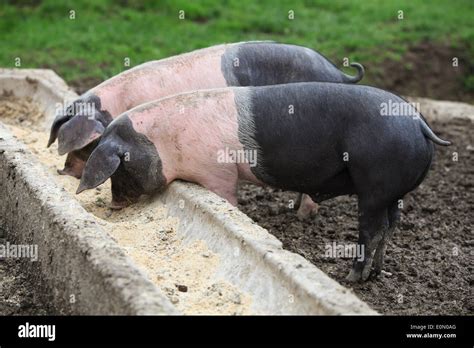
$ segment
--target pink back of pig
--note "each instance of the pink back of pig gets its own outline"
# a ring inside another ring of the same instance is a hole
[[[215,87],[226,87],[226,81],[221,70],[221,58],[227,45],[220,45],[173,57],[143,64],[102,83],[90,91],[100,97],[102,104],[102,108],[108,110],[113,118],[130,109],[143,103],[182,92],[186,90],[193,90]]]
[[[178,178],[198,183],[228,200],[233,204],[237,204],[236,193],[238,179],[261,184],[251,171],[249,162],[218,161],[220,151],[243,151],[243,146],[238,139],[238,114],[235,103],[234,88],[225,89],[205,90],[183,94],[147,104],[127,113],[136,131],[145,135],[152,141],[160,155],[163,166],[163,173],[168,183]]]

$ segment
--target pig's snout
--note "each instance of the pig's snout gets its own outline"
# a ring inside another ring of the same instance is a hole
[[[77,151],[73,151],[68,154],[66,160],[64,168],[61,170],[57,170],[58,174],[63,175],[69,175],[74,177],[80,179],[86,163],[87,157],[83,158]]]

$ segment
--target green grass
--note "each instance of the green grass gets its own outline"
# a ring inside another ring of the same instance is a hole
[[[117,1],[107,0],[41,0],[10,1],[0,0],[0,32],[1,38],[0,67],[14,67],[15,57],[21,57],[22,68],[51,67],[69,82],[88,78],[105,79],[124,70],[124,59],[129,56],[132,66],[149,60],[156,59],[219,43],[267,39],[308,46],[321,52],[340,66],[344,56],[365,63],[390,59],[399,60],[410,45],[426,40],[449,43],[467,50],[472,63],[474,48],[474,0],[464,0],[342,1],[330,0],[326,1],[276,0],[263,1],[237,0],[207,1],[175,0],[148,1],[126,0]],[[295,20],[288,20],[288,10],[295,11]],[[397,20],[398,10],[404,10],[404,20]],[[185,20],[178,18],[178,10],[185,10]],[[75,10],[76,19],[69,19],[69,10]],[[472,85],[472,77],[467,77],[468,85]]]

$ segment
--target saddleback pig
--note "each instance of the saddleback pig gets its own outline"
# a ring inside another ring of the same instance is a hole
[[[111,177],[113,206],[120,207],[136,201],[143,194],[150,194],[161,190],[174,180],[180,179],[200,184],[236,205],[236,188],[240,180],[308,194],[316,203],[341,195],[357,195],[359,214],[359,244],[364,253],[364,258],[355,260],[348,279],[352,281],[367,280],[373,266],[375,274],[381,272],[385,247],[399,217],[398,201],[420,184],[428,172],[434,153],[433,143],[444,145],[451,144],[438,138],[413,106],[394,94],[367,86],[327,83],[298,83],[292,84],[258,87],[238,87],[199,91],[177,95],[139,106],[121,115],[108,126],[86,164],[77,193],[93,188]]]

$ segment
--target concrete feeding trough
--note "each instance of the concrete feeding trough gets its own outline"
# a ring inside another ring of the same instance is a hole
[[[30,99],[38,105],[44,117],[36,123],[34,131],[0,123],[0,218],[9,243],[38,244],[38,262],[23,261],[25,271],[37,286],[39,297],[53,305],[58,314],[330,314],[377,314],[367,304],[302,257],[283,249],[281,242],[237,209],[216,195],[194,184],[175,182],[164,193],[148,199],[125,211],[110,213],[102,205],[102,198],[110,189],[106,187],[85,198],[70,193],[75,179],[56,175],[53,168],[64,159],[52,164],[33,145],[46,151],[42,136],[47,136],[57,104],[78,97],[55,73],[49,70],[32,70],[0,69],[0,93]]]

